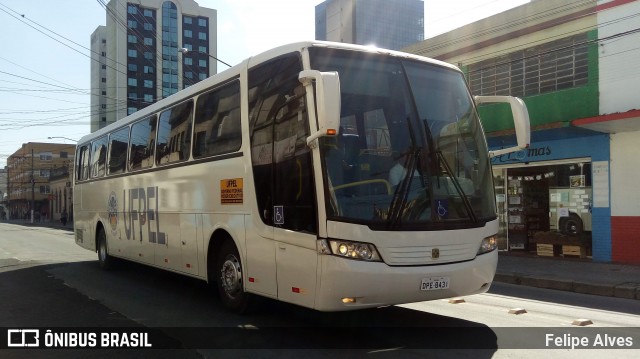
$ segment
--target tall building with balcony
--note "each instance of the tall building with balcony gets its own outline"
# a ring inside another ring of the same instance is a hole
[[[315,7],[316,39],[330,41],[350,43],[362,45],[374,45],[381,48],[397,50],[424,39],[424,4],[422,0],[326,0]]]
[[[530,148],[511,154],[494,157],[492,161],[500,225],[499,244],[502,250],[528,251],[542,255],[591,258],[595,261],[640,264],[640,191],[636,191],[640,146],[640,92],[636,91],[640,68],[636,67],[640,37],[637,17],[628,15],[640,13],[640,1],[616,0],[580,1],[546,0],[532,2],[407,47],[405,51],[445,61],[457,65],[465,72],[473,95],[511,95],[521,97],[528,107],[532,130]],[[483,105],[479,111],[491,151],[514,144],[513,127],[508,108],[501,105]],[[549,251],[540,251],[540,244],[546,245]]]
[[[217,10],[202,7],[192,0],[111,0],[106,6],[106,26],[99,26],[91,36],[92,61],[91,66],[91,104],[92,108],[91,127],[92,132],[210,76],[217,72],[217,62],[208,55],[217,56]],[[181,48],[187,48],[187,53],[180,53]]]

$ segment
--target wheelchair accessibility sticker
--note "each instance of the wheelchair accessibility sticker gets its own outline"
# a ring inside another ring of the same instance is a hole
[[[283,225],[284,223],[284,213],[283,206],[274,206],[274,223],[277,225]]]
[[[436,200],[437,208],[437,212],[439,217],[442,218],[447,218],[448,216],[448,201],[446,200]]]

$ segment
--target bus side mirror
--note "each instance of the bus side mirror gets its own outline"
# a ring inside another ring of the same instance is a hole
[[[305,87],[308,93],[314,89],[313,83],[315,80],[315,104],[317,119],[318,130],[307,138],[307,146],[318,137],[338,135],[340,123],[340,108],[341,104],[340,99],[340,84],[338,72],[322,72],[314,70],[305,70],[300,72],[299,76],[299,80]]]
[[[524,149],[530,147],[530,122],[527,108],[523,101],[519,98],[511,96],[476,96],[474,97],[476,104],[489,103],[509,103],[512,111],[517,139],[517,146],[493,151],[489,151],[490,158]]]

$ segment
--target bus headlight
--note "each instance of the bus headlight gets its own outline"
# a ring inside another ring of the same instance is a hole
[[[490,236],[483,239],[480,247],[477,253],[478,255],[490,252],[496,249],[497,247],[497,237],[497,235]]]
[[[328,242],[330,250],[330,253],[327,252],[323,245],[318,246],[320,253],[325,254],[331,254],[352,259],[368,261],[381,261],[381,258],[373,244],[368,243],[347,241],[341,240],[329,239]],[[323,248],[323,250],[319,249]]]

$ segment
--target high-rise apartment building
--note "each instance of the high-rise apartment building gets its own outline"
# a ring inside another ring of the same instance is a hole
[[[316,39],[366,45],[374,45],[378,47],[397,50],[420,41],[424,40],[424,4],[422,0],[327,0],[315,7]]]
[[[92,61],[91,66],[92,109],[91,124],[92,132],[197,82],[217,72],[217,62],[208,55],[217,57],[217,10],[201,7],[194,0],[112,0],[105,6],[106,14],[106,26],[99,26],[91,36]],[[181,48],[186,48],[188,52],[181,52]]]

